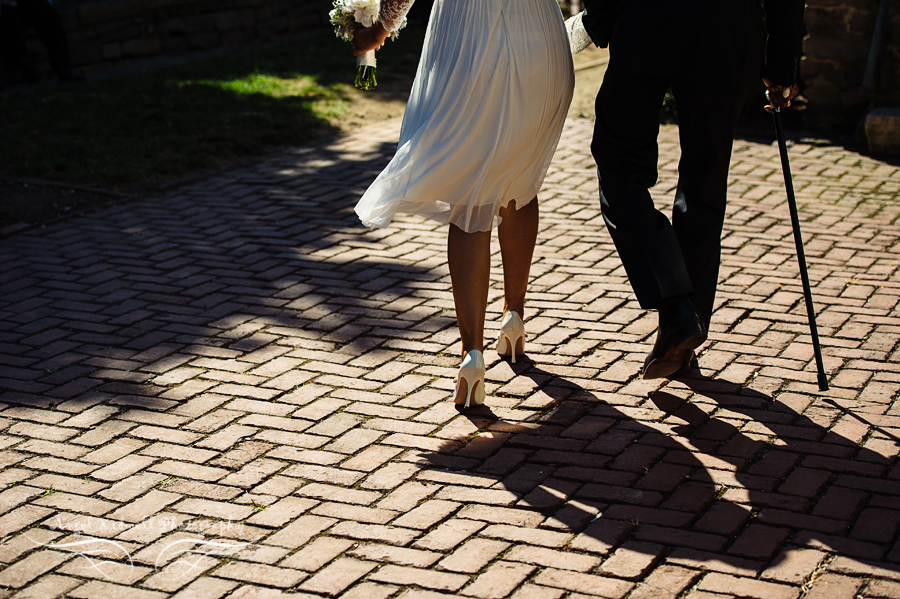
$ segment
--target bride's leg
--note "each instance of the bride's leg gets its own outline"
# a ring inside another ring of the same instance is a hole
[[[448,259],[457,318],[462,344],[463,363],[460,369],[454,402],[469,407],[468,397],[474,406],[484,402],[484,363],[480,353],[466,360],[467,354],[473,350],[484,351],[484,323],[489,283],[491,231],[467,233],[451,223],[448,239]]]
[[[506,207],[500,210],[501,224],[499,228],[499,237],[504,277],[504,315],[509,309],[524,317],[524,305],[530,270],[537,236],[539,220],[539,213],[537,197],[518,211],[514,202],[510,202]]]
[[[462,356],[474,349],[484,351],[484,321],[487,303],[490,267],[490,247],[491,231],[467,233],[451,223],[448,240],[448,259],[457,318],[462,344]]]

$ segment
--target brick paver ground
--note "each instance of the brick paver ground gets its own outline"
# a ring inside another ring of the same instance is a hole
[[[445,257],[445,228],[405,215],[387,230],[367,231],[354,218],[353,203],[392,154],[399,123],[393,121],[342,139],[299,149],[258,167],[0,241],[0,465],[0,596],[101,599],[322,597],[430,599],[454,594],[483,598],[807,598],[900,597],[900,468],[896,467],[900,426],[900,268],[900,168],[826,145],[794,144],[791,154],[831,391],[819,393],[776,150],[768,144],[736,141],[718,308],[701,359],[703,377],[644,382],[636,376],[654,337],[655,315],[639,310],[599,213],[588,121],[570,121],[541,196],[542,221],[527,315],[529,360],[512,366],[488,351],[488,406],[461,416],[450,402],[459,350]],[[661,180],[654,193],[669,206],[676,177],[677,130],[662,130]],[[502,304],[499,268],[494,270],[488,330],[495,336]]]

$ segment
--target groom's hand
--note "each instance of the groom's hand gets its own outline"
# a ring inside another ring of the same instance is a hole
[[[790,106],[792,101],[799,91],[799,87],[795,84],[787,88],[773,83],[764,77],[763,81],[767,88],[766,94],[769,104],[765,106],[765,110],[771,113],[776,109],[782,109]]]
[[[366,28],[357,30],[354,35],[351,47],[354,56],[362,55],[371,50],[376,50],[380,48],[389,35],[389,32],[384,28],[380,22],[376,22],[373,26]]]

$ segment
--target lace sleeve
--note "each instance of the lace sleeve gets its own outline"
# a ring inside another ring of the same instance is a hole
[[[413,4],[414,0],[381,0],[379,11],[379,20],[387,31],[392,33],[398,31],[405,23],[405,18],[410,9]]]
[[[582,12],[566,20],[566,29],[569,37],[570,47],[573,56],[588,47],[592,42],[583,24],[582,17],[584,13]]]

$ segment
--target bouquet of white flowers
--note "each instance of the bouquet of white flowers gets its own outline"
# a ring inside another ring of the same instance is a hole
[[[374,25],[377,19],[379,10],[379,0],[333,0],[334,9],[329,13],[331,23],[334,25],[336,36],[344,41],[352,42],[356,31]],[[357,57],[357,73],[355,85],[359,90],[372,90],[377,84],[375,77],[376,60],[374,49],[362,55]],[[395,40],[398,36],[398,31],[404,27],[406,23],[405,17],[402,24],[396,31],[390,33],[390,39]]]

